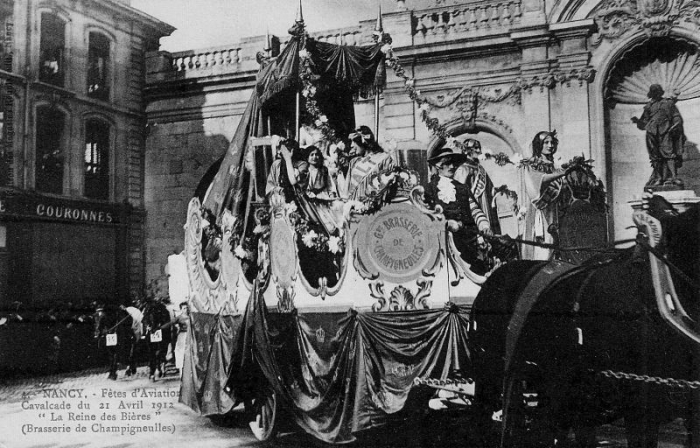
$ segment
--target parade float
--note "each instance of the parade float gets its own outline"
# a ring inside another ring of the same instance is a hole
[[[336,143],[355,128],[353,98],[378,96],[385,83],[387,66],[406,79],[407,93],[413,98],[417,93],[391,52],[390,37],[382,33],[380,14],[374,44],[365,46],[336,45],[314,40],[305,31],[301,14],[290,31],[291,38],[277,58],[261,58],[255,88],[227,152],[204,179],[190,205],[185,226],[185,251],[190,288],[191,318],[189,348],[183,375],[181,401],[204,415],[225,414],[242,402],[251,415],[251,427],[258,440],[269,440],[278,430],[280,412],[286,413],[297,426],[324,442],[339,443],[351,441],[358,432],[382,425],[403,410],[416,383],[451,384],[471,368],[467,339],[470,307],[486,278],[512,255],[489,251],[488,271],[476,272],[459,251],[441,208],[428,205],[425,200],[426,160],[393,154],[395,162],[390,169],[372,171],[363,180],[366,190],[363,195],[333,202],[337,227],[326,233],[305,211],[304,203],[283,188],[268,185],[278,144],[273,134],[300,139],[304,128],[311,128],[328,144]],[[569,218],[572,226],[580,222],[575,216],[597,219],[604,227],[605,214],[584,200]],[[467,390],[471,382],[463,380],[455,387]]]

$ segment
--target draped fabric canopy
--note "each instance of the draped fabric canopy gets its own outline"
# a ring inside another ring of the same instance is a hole
[[[294,121],[294,111],[288,107],[280,108],[274,105],[283,104],[287,106],[294,103],[293,96],[301,89],[302,63],[300,52],[305,50],[311,62],[310,68],[314,76],[313,84],[318,88],[315,98],[322,113],[329,115],[329,123],[340,134],[350,131],[354,124],[353,97],[364,96],[381,90],[386,81],[385,55],[381,50],[382,44],[363,46],[349,46],[324,43],[303,35],[294,35],[277,58],[262,67],[257,76],[255,88],[219,169],[203,202],[203,207],[219,217],[226,207],[236,216],[246,216],[250,206],[246,200],[251,183],[244,162],[250,138],[263,135],[263,115]],[[292,115],[279,118],[273,115]]]

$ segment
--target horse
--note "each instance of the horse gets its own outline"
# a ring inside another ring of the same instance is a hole
[[[577,445],[585,447],[595,447],[595,427],[624,417],[629,448],[651,448],[657,446],[659,425],[676,417],[687,418],[691,403],[691,395],[669,396],[694,380],[693,357],[700,345],[700,337],[683,309],[688,309],[691,315],[698,311],[698,305],[691,302],[700,266],[700,208],[696,206],[678,214],[669,203],[656,196],[649,202],[648,219],[656,221],[663,230],[657,252],[647,241],[655,238],[647,225],[633,248],[595,255],[578,266],[560,262],[514,261],[496,270],[486,281],[473,304],[469,340],[476,384],[475,400],[480,410],[480,427],[489,427],[493,412],[503,411],[503,422],[499,430],[501,446],[552,446],[566,441],[572,429]],[[681,270],[672,276],[672,286],[665,285],[666,296],[657,294],[659,276],[651,269],[667,261]],[[482,435],[483,440],[494,439],[494,431]]]
[[[152,381],[156,381],[156,371],[158,371],[158,376],[162,377],[165,371],[165,358],[172,339],[172,331],[171,327],[173,323],[170,313],[165,305],[159,300],[151,300],[147,304],[143,314],[143,321],[145,328],[146,341],[148,346],[149,368],[149,377]]]
[[[94,316],[94,336],[98,341],[98,347],[106,349],[109,361],[109,370],[108,379],[117,380],[118,356],[126,350],[128,358],[128,366],[125,375],[130,376],[136,373],[135,352],[142,333],[138,310],[130,313],[126,307],[112,304],[97,306]]]

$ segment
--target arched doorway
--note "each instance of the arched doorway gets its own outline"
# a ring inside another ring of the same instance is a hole
[[[645,143],[645,131],[641,130],[631,121],[631,117],[640,117],[647,99],[647,94],[651,84],[660,84],[665,92],[664,97],[677,99],[676,104],[684,120],[684,129],[687,140],[684,150],[684,163],[678,174],[685,182],[685,188],[700,191],[700,156],[697,145],[700,141],[700,128],[695,124],[700,123],[700,54],[696,44],[673,37],[654,37],[646,40],[632,47],[613,63],[608,73],[604,90],[605,109],[606,157],[608,165],[608,187],[612,194],[611,209],[614,221],[614,239],[632,238],[637,230],[627,228],[632,226],[632,210],[628,202],[640,197],[652,171]]]

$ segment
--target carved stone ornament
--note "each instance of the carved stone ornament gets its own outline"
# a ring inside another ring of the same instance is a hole
[[[388,297],[385,292],[384,283],[380,281],[374,281],[369,284],[370,290],[370,295],[378,301],[372,307],[373,312],[388,311],[403,311],[421,309],[428,309],[429,305],[427,299],[431,292],[432,288],[432,280],[420,277],[416,282],[418,288],[415,294],[405,286],[401,285],[395,286]]]
[[[613,40],[628,32],[642,31],[651,36],[667,36],[673,26],[683,22],[693,23],[696,27],[700,24],[700,1],[696,0],[607,0],[602,3],[593,16],[599,31],[591,37],[591,43],[595,46],[599,45],[604,39]]]
[[[558,83],[570,86],[572,81],[578,81],[579,86],[593,82],[596,72],[592,65],[568,70],[553,69],[543,74],[530,77],[518,77],[508,89],[494,88],[487,90],[482,87],[465,86],[446,94],[437,95],[433,98],[425,96],[425,101],[433,107],[439,109],[454,106],[466,122],[479,116],[479,108],[481,104],[498,103],[508,100],[508,104],[515,105],[521,104],[522,91],[530,93],[536,86],[542,91],[555,88]]]

